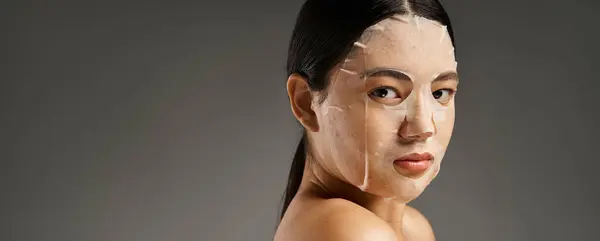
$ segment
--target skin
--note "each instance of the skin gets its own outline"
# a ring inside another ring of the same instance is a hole
[[[450,140],[454,124],[454,95],[457,89],[458,80],[452,43],[444,27],[427,19],[402,16],[379,22],[376,27],[366,31],[355,48],[345,61],[331,71],[330,84],[325,95],[311,91],[302,76],[293,74],[289,77],[287,85],[292,111],[308,133],[308,156],[301,185],[297,195],[291,203],[275,235],[276,241],[311,240],[358,240],[436,240],[432,229],[427,219],[418,211],[406,204],[419,196],[439,172],[442,159]],[[435,157],[426,171],[416,173],[408,171],[395,164],[395,160],[407,154],[429,152]],[[373,75],[364,73],[375,73],[379,69],[387,70]]]

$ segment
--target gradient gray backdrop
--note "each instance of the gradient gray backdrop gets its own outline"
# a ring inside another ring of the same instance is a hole
[[[286,100],[284,66],[288,41],[301,1],[198,1],[162,3],[132,0],[111,2],[22,1],[2,4],[0,17],[7,30],[2,32],[1,113],[2,241],[94,241],[125,241],[190,240],[213,241],[271,240],[290,163],[300,133]],[[414,204],[430,219],[439,240],[545,240],[595,240],[599,211],[598,159],[599,127],[599,52],[598,1],[534,1],[448,0],[444,2],[455,27],[461,81],[455,133],[440,175]]]

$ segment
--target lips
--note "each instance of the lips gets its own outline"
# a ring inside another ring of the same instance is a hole
[[[402,174],[409,175],[413,175],[422,173],[426,171],[431,165],[434,158],[431,153],[412,153],[407,155],[406,155],[395,160],[394,163],[398,171]]]
[[[430,153],[426,152],[424,153],[412,153],[396,159],[396,161],[418,161],[431,160],[433,159],[433,155]]]

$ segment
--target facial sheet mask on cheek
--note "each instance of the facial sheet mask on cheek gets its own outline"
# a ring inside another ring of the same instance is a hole
[[[329,94],[322,106],[323,114],[330,126],[324,136],[330,138],[327,143],[337,143],[328,147],[332,158],[336,160],[333,168],[348,182],[366,192],[388,198],[393,198],[403,202],[407,202],[417,197],[438,173],[447,143],[439,142],[436,138],[438,127],[447,125],[446,121],[453,121],[453,111],[448,119],[449,107],[441,104],[432,94],[432,80],[438,75],[437,70],[456,69],[453,52],[446,28],[433,21],[419,17],[407,16],[398,16],[393,19],[387,19],[367,29],[361,38],[355,43],[351,53],[333,77]],[[393,105],[383,104],[373,100],[369,95],[370,90],[380,87],[376,79],[383,72],[400,72],[411,80],[393,80],[404,81],[403,86],[408,86],[401,102]],[[408,154],[431,152],[434,158],[430,167],[422,174],[416,177],[400,174],[393,161]],[[432,135],[422,141],[405,140],[414,135]],[[440,58],[440,52],[446,53]],[[407,69],[406,73],[402,73],[402,69]]]
[[[348,58],[334,71],[326,98],[319,105],[320,97],[315,99],[313,105],[320,106],[319,118],[324,123],[320,131],[322,133],[321,138],[325,138],[324,143],[331,143],[331,145],[318,147],[320,149],[319,153],[322,160],[335,160],[327,163],[323,167],[331,173],[335,173],[339,176],[355,186],[362,186],[366,175],[364,160],[368,159],[367,155],[365,139],[366,135],[365,122],[366,110],[363,97],[359,93],[364,87],[364,81],[355,70],[356,60]],[[355,43],[353,52],[358,51],[364,47],[360,42]]]

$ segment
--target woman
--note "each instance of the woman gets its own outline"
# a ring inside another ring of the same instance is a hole
[[[454,97],[458,82],[454,52],[454,38],[449,18],[440,3],[435,0],[308,0],[301,8],[291,40],[287,65],[288,76],[287,87],[292,111],[305,130],[292,164],[280,223],[274,238],[278,241],[309,240],[313,241],[412,240],[435,240],[432,229],[425,216],[406,204],[418,197],[439,172],[441,162],[450,139],[454,123]]]

